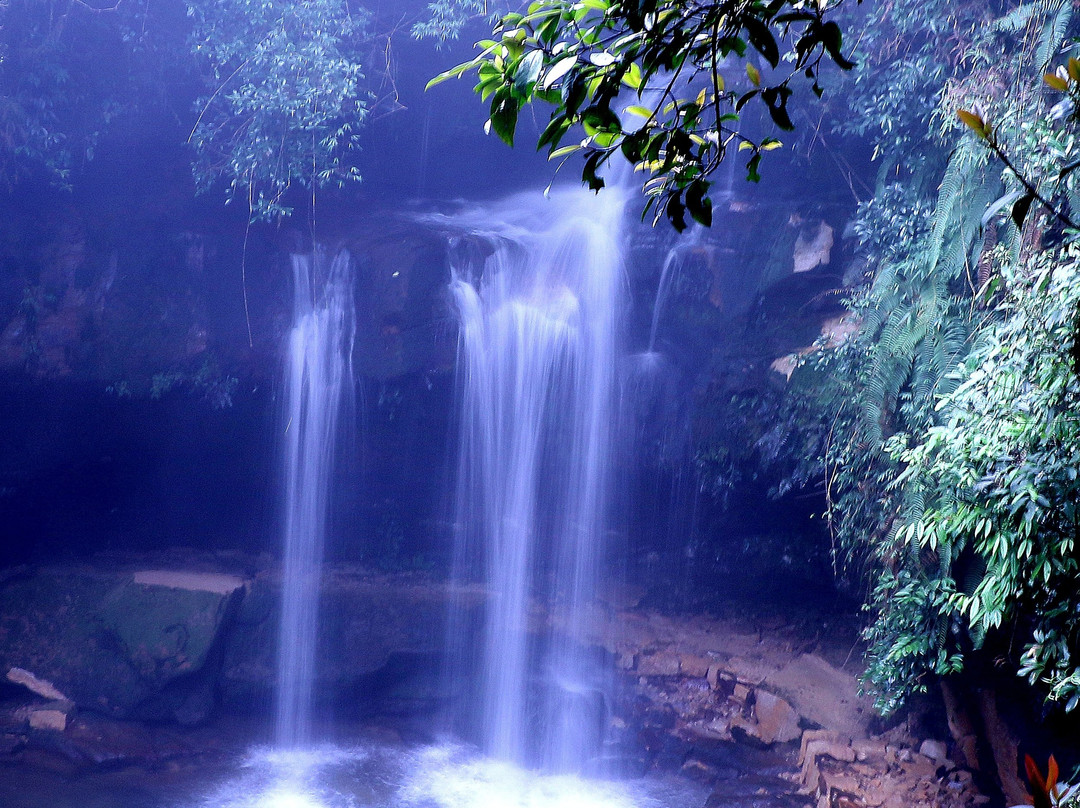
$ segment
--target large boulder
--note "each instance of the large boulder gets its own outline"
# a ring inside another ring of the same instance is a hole
[[[447,616],[452,602],[473,613],[462,622],[470,627],[480,624],[477,616],[485,597],[480,591],[461,590],[416,574],[382,575],[329,569],[322,580],[315,671],[318,700],[332,700],[347,694],[369,699],[382,684],[376,675],[395,667],[395,675],[413,678],[422,671],[398,669],[408,660],[431,668],[440,657],[446,644]],[[270,697],[275,683],[281,588],[278,576],[267,572],[255,579],[237,617],[237,630],[229,632],[222,675],[224,699],[237,706],[262,704]]]
[[[81,707],[116,717],[196,723],[207,718],[212,708],[225,631],[243,598],[244,580],[229,575],[167,571],[112,571],[66,568],[44,570],[8,581],[0,587],[0,671],[10,680],[44,697],[60,695]]]
[[[822,657],[815,654],[800,654],[776,671],[770,672],[763,681],[764,687],[784,697],[807,722],[852,738],[866,738],[869,734],[869,726],[874,714],[870,700],[861,694],[857,677],[852,673],[835,667]]]
[[[751,719],[740,715],[733,716],[730,727],[732,737],[752,744],[767,747],[777,743],[788,743],[799,739],[802,733],[800,726],[800,716],[786,700],[763,689],[755,689]]]

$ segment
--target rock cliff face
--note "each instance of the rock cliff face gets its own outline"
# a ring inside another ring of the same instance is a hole
[[[273,471],[277,379],[291,308],[289,254],[313,249],[305,222],[247,228],[243,210],[220,207],[216,198],[190,198],[190,185],[170,177],[127,189],[111,173],[67,198],[48,188],[0,201],[0,402],[24,438],[0,446],[0,520],[25,526],[6,550],[10,561],[46,556],[58,545],[94,551],[118,541],[125,547],[217,542],[252,553],[266,548],[274,506],[271,486],[237,476],[242,465]],[[633,296],[627,350],[643,351],[650,340],[670,374],[656,384],[664,392],[641,406],[641,477],[692,476],[698,449],[686,436],[736,435],[734,396],[775,388],[781,378],[768,363],[814,340],[823,312],[813,295],[838,284],[845,253],[838,237],[847,208],[834,195],[784,182],[781,168],[768,189],[735,183],[717,198],[717,226],[675,243],[669,227],[633,227],[627,273]],[[454,207],[447,203],[379,205],[361,198],[322,202],[318,230],[326,249],[347,248],[357,266],[357,334],[355,359],[363,418],[351,471],[355,481],[347,521],[359,528],[335,547],[345,557],[390,568],[431,567],[447,560],[439,506],[448,488],[446,448],[451,442],[456,322],[446,297],[448,239],[416,211]],[[646,512],[664,492],[638,490],[630,498],[644,507],[627,514],[641,553],[683,553]],[[678,263],[652,329],[661,269],[673,254]],[[360,534],[377,535],[376,551],[355,552]],[[155,509],[169,514],[163,532],[155,524]],[[43,506],[52,510],[48,520],[30,517]],[[207,468],[216,481],[200,486],[199,478]]]
[[[259,552],[276,536],[274,524],[278,403],[276,399],[283,342],[291,318],[289,251],[311,249],[310,240],[294,232],[253,227],[244,255],[244,221],[206,209],[168,220],[160,211],[135,209],[122,222],[109,212],[45,204],[9,211],[11,226],[0,233],[0,403],[13,436],[0,446],[0,520],[11,526],[11,539],[0,552],[8,563],[116,546],[138,548],[192,544]],[[357,393],[362,406],[348,471],[354,478],[343,502],[357,533],[400,532],[395,551],[415,565],[432,562],[417,536],[423,529],[429,542],[444,461],[456,332],[443,295],[448,278],[442,237],[404,215],[359,210],[326,225],[327,249],[348,248],[357,267]],[[335,550],[361,545],[346,535]]]

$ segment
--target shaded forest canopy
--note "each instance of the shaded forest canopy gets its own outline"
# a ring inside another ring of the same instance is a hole
[[[872,149],[874,176],[842,167],[859,207],[849,229],[859,243],[857,266],[845,277],[845,336],[827,335],[798,359],[778,412],[778,453],[767,470],[781,490],[825,486],[837,578],[867,597],[868,683],[886,714],[934,680],[973,664],[1007,666],[1063,711],[1080,707],[1080,567],[1077,556],[1080,455],[1078,322],[1080,269],[1077,124],[1080,78],[1073,4],[1064,0],[997,2],[930,0],[839,6],[785,2],[751,4],[540,0],[527,10],[499,18],[478,57],[446,77],[476,71],[493,133],[512,143],[524,104],[548,103],[553,111],[538,139],[554,158],[583,158],[583,180],[600,190],[603,164],[619,153],[644,169],[652,212],[676,225],[712,221],[712,184],[721,160],[741,159],[752,180],[768,151],[828,149],[841,164],[847,147]],[[313,191],[359,180],[358,132],[379,104],[388,31],[450,36],[488,9],[470,1],[412,9],[392,23],[342,0],[87,4],[76,0],[14,0],[0,7],[0,179],[11,194],[29,180],[71,184],[108,131],[166,121],[190,155],[196,187],[222,189],[257,221],[314,205]],[[659,98],[649,95],[650,78],[674,76]],[[702,487],[718,473],[701,452]]]

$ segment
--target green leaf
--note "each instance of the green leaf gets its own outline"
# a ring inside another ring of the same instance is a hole
[[[712,223],[712,201],[705,196],[711,184],[703,180],[699,180],[692,183],[687,189],[685,195],[687,209],[695,221],[705,227],[710,227]]]
[[[572,70],[578,61],[576,54],[563,58],[556,62],[545,72],[542,85],[545,90],[551,87],[571,70]]]
[[[836,21],[830,21],[821,26],[820,40],[834,62],[839,67],[844,70],[850,70],[855,67],[855,63],[845,58],[841,53],[842,45],[842,31]]]
[[[676,231],[681,233],[686,229],[687,225],[685,218],[686,209],[684,204],[678,193],[674,193],[669,197],[665,210],[665,214],[667,218]]]
[[[654,111],[647,107],[639,105],[631,105],[626,107],[624,111],[632,115],[646,119],[652,118]]]
[[[775,69],[779,63],[780,57],[779,49],[775,38],[771,30],[759,19],[753,16],[747,16],[742,21],[750,43],[766,60]],[[754,81],[755,85],[759,82]]]
[[[788,98],[793,92],[785,85],[763,89],[761,95],[768,107],[771,118],[782,130],[792,131],[795,127],[788,114],[786,105]]]
[[[490,128],[509,146],[513,146],[514,137],[519,109],[519,103],[507,93],[499,92],[491,106]]]
[[[519,63],[514,78],[514,89],[521,96],[527,95],[538,78],[543,64],[544,54],[539,50],[534,50],[527,53]]]
[[[600,105],[593,105],[582,111],[581,118],[582,124],[588,134],[592,135],[600,132],[617,134],[622,132],[621,123],[617,115],[608,107]]]
[[[476,61],[472,60],[455,66],[439,74],[426,83],[425,87],[425,91],[450,79],[459,77],[469,70],[474,69],[477,65]]]
[[[648,139],[647,133],[643,131],[639,131],[625,136],[620,146],[621,150],[624,156],[631,164],[635,164],[642,160],[643,156],[643,152]]]
[[[570,154],[574,152],[579,151],[583,148],[580,144],[573,144],[556,149],[549,154],[549,159],[556,159]]]
[[[557,148],[562,139],[571,126],[571,122],[567,117],[559,115],[556,112],[551,118],[538,140],[537,149],[539,150],[546,146],[550,145],[553,149]]]
[[[604,152],[593,152],[587,157],[583,168],[582,177],[591,191],[600,191],[605,185],[605,181],[598,173],[599,168],[606,155]]]
[[[748,181],[756,183],[760,181],[761,177],[758,170],[761,159],[761,154],[757,151],[750,159],[747,164],[747,177]]]
[[[753,98],[759,94],[760,90],[753,90],[744,94],[738,98],[735,104],[735,109],[737,113]]]

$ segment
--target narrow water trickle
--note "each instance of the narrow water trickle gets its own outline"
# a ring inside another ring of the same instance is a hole
[[[349,419],[342,416],[351,400],[353,380],[351,361],[355,322],[351,260],[347,252],[342,252],[329,262],[317,250],[314,257],[293,255],[294,296],[293,326],[288,335],[285,366],[286,407],[283,415],[285,479],[284,544],[275,737],[278,747],[299,747],[312,743],[311,715],[315,669],[319,591],[332,476],[340,429]]]
[[[528,194],[453,217],[463,231],[455,252],[451,289],[460,315],[459,367],[462,402],[457,504],[459,575],[472,569],[490,593],[483,633],[481,688],[478,706],[484,750],[495,757],[558,772],[581,771],[597,756],[606,727],[604,670],[585,651],[589,609],[596,594],[598,562],[603,559],[616,417],[614,388],[624,281],[621,254],[622,195],[614,187],[598,197],[585,191],[556,193],[549,201]]]
[[[670,298],[677,287],[680,273],[685,271],[687,256],[701,249],[702,228],[695,225],[668,250],[663,264],[653,307],[649,338],[646,354],[655,354],[657,350],[656,346],[660,323]]]

